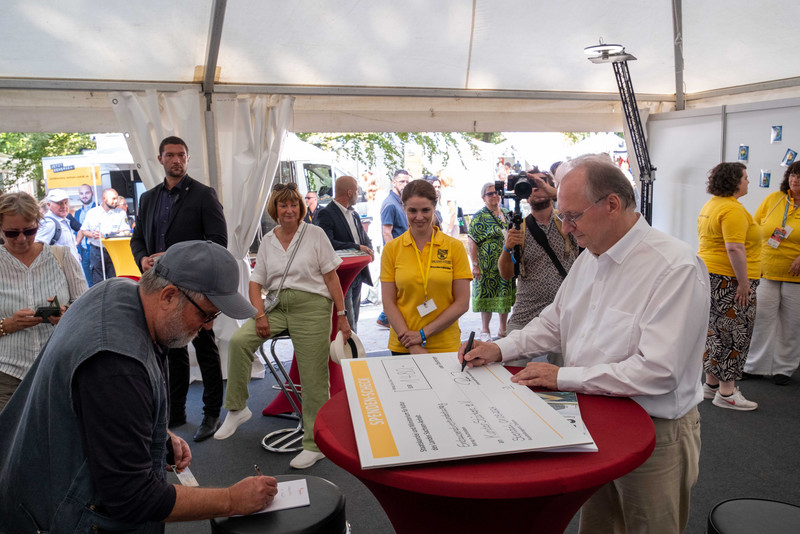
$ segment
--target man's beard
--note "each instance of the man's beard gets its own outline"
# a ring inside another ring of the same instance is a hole
[[[531,205],[531,209],[534,211],[541,211],[546,209],[550,207],[552,203],[550,199],[538,202],[533,202]]]
[[[163,338],[159,338],[158,342],[163,346],[170,349],[177,348],[181,348],[186,346],[198,335],[199,331],[186,331],[182,318],[183,310],[187,303],[182,302],[174,312],[163,323],[163,330],[168,334]]]

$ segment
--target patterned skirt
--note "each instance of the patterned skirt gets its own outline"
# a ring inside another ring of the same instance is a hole
[[[747,305],[743,307],[735,303],[735,296],[738,283],[735,277],[710,273],[711,301],[708,335],[703,360],[704,372],[709,373],[721,381],[740,380],[749,350],[753,331],[756,312],[756,289],[760,280],[748,280],[752,291]]]

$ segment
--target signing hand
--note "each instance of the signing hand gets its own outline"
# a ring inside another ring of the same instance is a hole
[[[269,476],[253,476],[244,479],[229,488],[231,500],[233,506],[232,515],[245,515],[254,513],[260,511],[273,501],[274,497],[277,493],[277,480]]]
[[[464,354],[466,343],[462,343],[458,352],[459,362],[467,361],[469,367],[476,367],[503,360],[500,349],[496,344],[487,342],[475,341],[473,342],[473,347],[468,354]]]
[[[557,381],[558,367],[549,363],[539,362],[529,362],[526,367],[511,378],[512,382],[525,386],[533,386],[544,387],[553,390],[558,390]]]

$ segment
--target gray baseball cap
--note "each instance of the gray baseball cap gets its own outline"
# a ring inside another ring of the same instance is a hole
[[[158,258],[154,267],[155,273],[181,288],[202,293],[224,314],[235,319],[245,319],[256,315],[256,309],[239,292],[239,266],[232,254],[225,248],[210,241],[195,240],[177,243],[169,247],[165,253]]]

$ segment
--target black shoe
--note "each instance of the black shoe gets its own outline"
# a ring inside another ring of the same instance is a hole
[[[772,377],[772,379],[773,383],[777,385],[785,385],[789,384],[790,380],[790,377],[786,375],[781,374],[777,374]]]
[[[196,442],[200,442],[209,438],[220,428],[221,424],[218,416],[209,416],[204,416],[201,424],[194,435],[193,440]]]
[[[744,372],[742,372],[742,376],[740,380],[746,380],[762,378],[762,375],[755,374]]]

